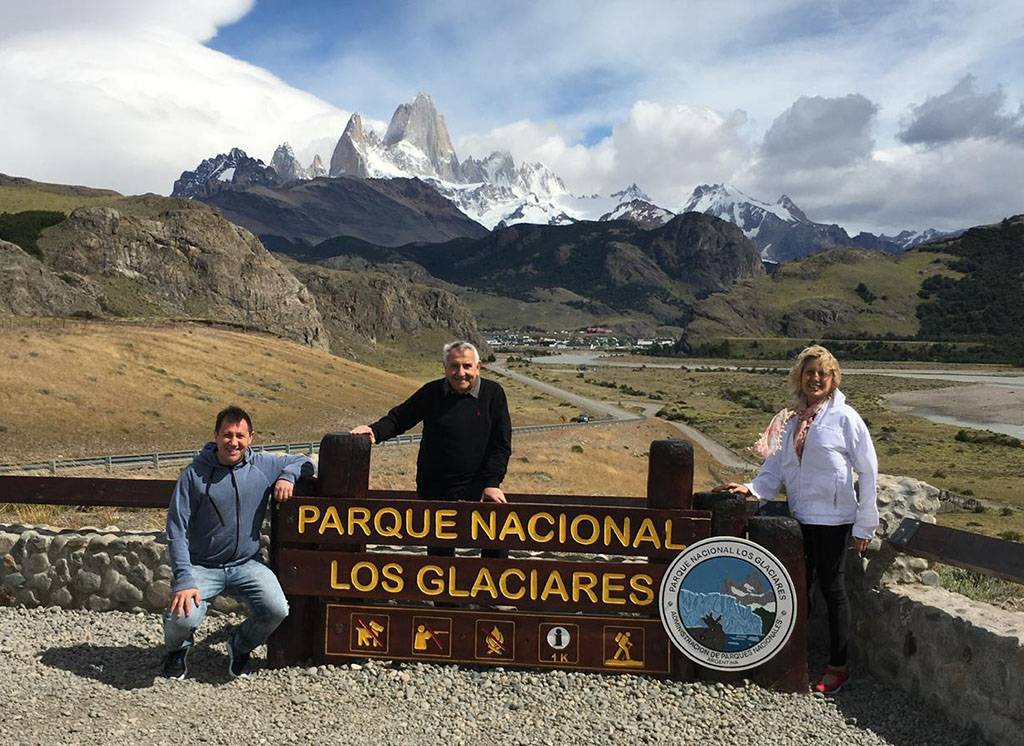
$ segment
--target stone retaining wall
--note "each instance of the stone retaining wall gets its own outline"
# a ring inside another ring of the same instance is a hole
[[[878,679],[908,692],[927,704],[941,709],[953,720],[973,728],[979,738],[994,744],[1024,744],[1024,613],[1006,611],[939,588],[940,579],[925,559],[897,554],[887,542],[876,540],[865,559],[853,562],[847,573],[853,619],[854,656],[856,665],[865,667]],[[880,534],[887,537],[906,516],[934,524],[942,496],[937,488],[914,479],[879,475]]]

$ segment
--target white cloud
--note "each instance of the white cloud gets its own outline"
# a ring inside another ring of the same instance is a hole
[[[632,107],[626,119],[612,127],[612,134],[590,147],[572,143],[575,135],[550,122],[539,124],[524,120],[491,131],[484,135],[464,138],[459,141],[460,154],[484,155],[496,149],[509,150],[518,161],[542,161],[561,176],[570,190],[580,194],[597,192],[606,194],[636,182],[655,199],[668,206],[678,208],[686,199],[695,184],[704,181],[729,181],[744,165],[751,151],[740,133],[746,121],[745,113],[737,111],[724,115],[709,109],[638,100]]]
[[[299,145],[342,129],[348,113],[287,85],[266,71],[204,47],[200,42],[213,34],[217,26],[244,13],[250,2],[151,4],[107,1],[77,12],[74,6],[55,28],[42,29],[47,12],[59,17],[51,3],[37,3],[38,14],[23,9],[13,18],[23,26],[6,25],[0,53],[0,111],[4,111],[3,136],[0,140],[0,171],[41,180],[109,187],[128,193],[151,191],[168,194],[174,179],[206,157],[238,145],[254,156],[269,159],[276,145],[287,140]]]

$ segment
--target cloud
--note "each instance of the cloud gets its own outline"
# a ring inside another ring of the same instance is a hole
[[[870,130],[872,121],[879,108],[861,94],[850,94],[839,98],[801,97],[773,121],[765,135],[761,149],[762,156],[769,162],[781,162],[785,168],[802,168],[822,166],[842,166],[870,156],[874,145]]]
[[[288,139],[298,146],[329,134],[342,132],[348,113],[290,86],[266,71],[203,46],[200,42],[215,32],[216,26],[243,14],[251,2],[136,3],[108,1],[56,10],[53,3],[35,3],[36,12],[20,9],[13,18],[21,27],[6,24],[0,52],[0,100],[4,135],[0,140],[0,171],[41,180],[109,187],[128,193],[151,191],[168,193],[175,178],[202,159],[236,146],[267,160],[277,144]],[[41,29],[46,15],[61,19],[54,28]]]
[[[704,181],[729,181],[745,164],[752,150],[740,133],[747,120],[745,113],[739,110],[724,114],[709,109],[639,100],[630,109],[626,119],[613,125],[611,135],[590,146],[573,143],[581,133],[562,128],[551,122],[539,124],[524,120],[492,130],[484,135],[464,138],[459,141],[460,157],[470,154],[482,156],[496,149],[509,150],[517,160],[542,161],[561,176],[570,190],[580,194],[593,192],[608,193],[636,182],[661,204],[677,207],[683,203],[696,183]]]
[[[965,75],[946,93],[928,98],[921,104],[911,107],[912,115],[897,136],[903,143],[933,146],[971,138],[1000,138],[1024,144],[1024,104],[1013,114],[1005,113],[1006,95],[1001,87],[989,93],[981,93],[976,88],[976,78],[972,75]]]

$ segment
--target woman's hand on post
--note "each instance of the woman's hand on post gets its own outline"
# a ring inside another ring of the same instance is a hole
[[[747,495],[751,494],[749,488],[742,484],[736,483],[729,483],[717,486],[712,489],[712,492],[723,492],[728,491],[736,494]]]

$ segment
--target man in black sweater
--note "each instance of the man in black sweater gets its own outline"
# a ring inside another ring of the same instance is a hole
[[[444,345],[444,377],[424,385],[408,399],[371,425],[361,425],[351,430],[352,434],[368,434],[372,443],[383,442],[423,422],[423,433],[417,460],[416,482],[418,496],[427,499],[487,501],[505,503],[506,499],[500,485],[505,476],[511,451],[511,424],[505,392],[498,383],[480,378],[480,359],[476,347],[469,342],[459,341]],[[485,552],[483,556],[495,556],[494,552]]]

